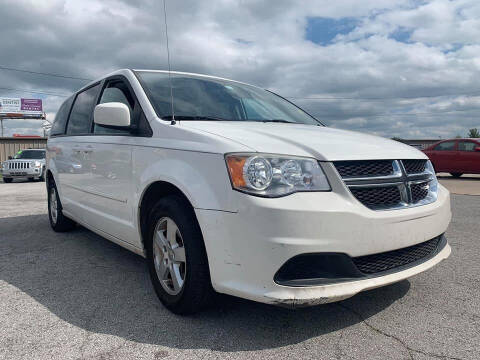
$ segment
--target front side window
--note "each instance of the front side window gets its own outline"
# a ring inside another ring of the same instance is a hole
[[[453,151],[455,147],[455,142],[453,141],[446,141],[448,142],[443,142],[437,145],[434,149],[434,150],[439,151]]]
[[[468,151],[472,152],[475,151],[476,147],[480,146],[479,145],[473,142],[469,141],[462,141],[458,143],[458,150],[461,151]]]
[[[14,159],[45,159],[46,155],[46,154],[45,150],[20,150],[14,157]]]
[[[72,97],[68,99],[60,106],[60,107],[56,114],[55,119],[50,132],[50,135],[63,135],[65,132],[65,128],[69,112],[73,101],[73,97]]]
[[[221,120],[230,121],[287,122],[314,125],[322,124],[299,108],[279,96],[260,88],[227,80],[192,75],[176,74],[171,74],[171,81],[173,93],[174,115],[177,120]],[[137,73],[159,117],[165,119],[171,119],[172,115],[170,84],[168,73],[140,71]]]
[[[91,124],[90,122],[91,116],[97,95],[99,90],[100,84],[89,88],[78,94],[76,98],[68,121],[67,130],[67,135],[75,135],[86,134],[90,133]]]
[[[119,102],[124,104],[128,107],[130,111],[131,123],[133,123],[133,109],[135,102],[127,86],[121,81],[112,81],[107,85],[102,94],[100,99],[99,104],[114,102]],[[114,129],[95,124],[94,125],[94,134],[123,134],[128,135],[131,131],[127,129]]]

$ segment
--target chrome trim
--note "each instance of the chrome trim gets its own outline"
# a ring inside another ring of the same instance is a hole
[[[354,194],[350,191],[351,195],[364,206],[374,211],[395,210],[415,207],[430,204],[437,200],[437,186],[433,190],[429,190],[429,194],[423,199],[414,203],[411,190],[411,185],[426,183],[430,184],[437,179],[435,175],[428,171],[420,173],[407,173],[402,161],[400,160],[392,160],[392,166],[394,170],[392,174],[387,176],[357,177],[356,178],[348,177],[343,178],[337,171],[338,176],[340,177],[348,189],[370,188],[391,187],[397,187],[402,201],[396,205],[376,206],[369,207],[356,198]],[[426,164],[426,170],[429,164]],[[396,181],[387,181],[389,180],[398,180]],[[332,166],[336,169],[335,164]]]
[[[397,181],[399,182],[383,183],[372,183],[358,184],[354,184],[346,185],[350,188],[370,188],[387,187],[391,187],[395,186],[404,185],[404,181]]]
[[[367,176],[357,177],[346,177],[341,179],[345,181],[345,182],[349,182],[367,180],[373,180],[371,181],[380,180],[384,180],[391,179],[402,178],[402,169],[400,165],[398,160],[393,160],[392,163],[393,172],[391,175],[379,176],[375,176],[371,177]]]

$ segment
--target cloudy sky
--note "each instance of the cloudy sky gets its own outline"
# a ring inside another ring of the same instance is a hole
[[[264,87],[290,98],[329,126],[367,132],[389,137],[420,138],[442,138],[465,134],[469,128],[480,127],[480,6],[479,0],[435,1],[381,0],[296,1],[276,0],[166,0],[168,20],[172,70],[204,73],[235,79]],[[167,63],[162,0],[47,0],[0,0],[1,17],[0,66],[0,97],[42,97],[49,120],[53,118],[64,97],[84,84],[85,80],[48,76],[4,69],[6,68],[56,74],[92,80],[118,68],[167,69]],[[40,133],[40,122],[7,120],[5,124],[7,136],[16,133]]]

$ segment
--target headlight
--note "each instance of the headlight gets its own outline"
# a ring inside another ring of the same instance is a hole
[[[428,160],[426,164],[426,166],[425,171],[430,174],[430,180],[428,184],[428,193],[427,200],[431,202],[435,201],[437,199],[438,189],[438,180],[433,166],[430,160]]]
[[[34,165],[36,166],[34,167],[38,167],[36,168],[41,167],[41,162],[39,161],[35,161]]]
[[[331,191],[327,178],[316,160],[310,158],[306,158],[275,155],[257,154],[226,154],[226,160],[227,166],[232,185],[234,189],[254,195],[266,197],[278,197],[302,191]]]

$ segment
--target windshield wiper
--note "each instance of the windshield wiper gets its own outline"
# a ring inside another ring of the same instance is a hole
[[[267,119],[265,120],[258,120],[265,123],[267,122],[280,123],[292,123],[296,124],[296,122],[286,120],[282,119]]]
[[[221,118],[217,117],[207,116],[194,116],[180,115],[176,115],[174,116],[175,120],[182,120],[186,121],[191,120],[197,120],[216,121],[236,121],[234,120]],[[162,117],[163,120],[173,120],[172,116],[170,115]]]

